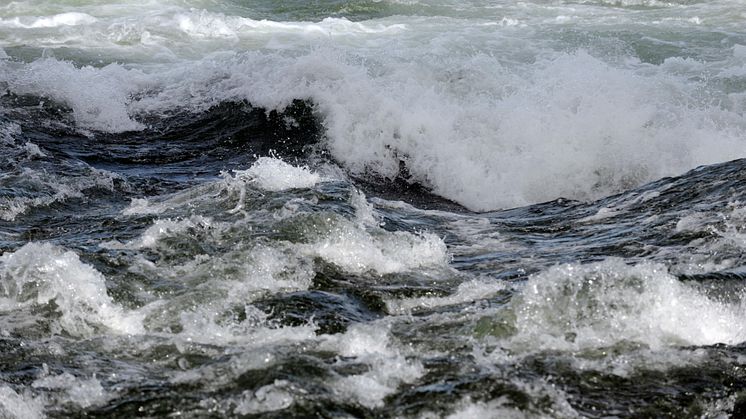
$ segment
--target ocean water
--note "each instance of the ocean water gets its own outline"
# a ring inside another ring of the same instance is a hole
[[[470,418],[743,417],[746,413],[746,7],[741,0],[373,0],[258,1],[247,0],[0,0],[0,417],[335,417]]]

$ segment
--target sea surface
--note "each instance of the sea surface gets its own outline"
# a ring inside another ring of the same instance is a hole
[[[746,416],[746,6],[742,0],[312,0],[0,0],[0,418],[266,417],[401,418],[725,418]]]

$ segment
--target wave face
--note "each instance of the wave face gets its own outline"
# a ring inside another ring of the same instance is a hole
[[[0,417],[142,416],[559,417],[739,417],[744,413],[746,315],[746,18],[740,1],[395,1],[104,0],[40,1],[0,4],[0,351]]]
[[[746,40],[738,27],[743,18],[730,2],[685,7],[674,3],[595,3],[557,5],[498,3],[491,5],[452,3],[393,4],[387,3],[330,3],[291,22],[282,10],[304,13],[290,6],[239,4],[127,3],[116,5],[97,2],[79,7],[48,4],[44,14],[16,3],[7,7],[0,22],[4,53],[2,82],[12,94],[42,97],[64,107],[77,130],[116,133],[146,129],[145,119],[179,109],[200,112],[221,103],[245,101],[263,109],[282,110],[296,99],[311,101],[324,133],[324,147],[339,164],[352,173],[394,178],[403,162],[412,181],[473,210],[484,211],[518,206],[560,198],[592,200],[703,165],[744,157],[744,67],[746,63]]]

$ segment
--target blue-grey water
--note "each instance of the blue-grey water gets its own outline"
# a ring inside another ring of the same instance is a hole
[[[409,418],[744,417],[746,411],[746,8],[740,0],[505,1],[397,0],[364,1],[134,0],[21,0],[0,3],[0,417],[398,417]]]

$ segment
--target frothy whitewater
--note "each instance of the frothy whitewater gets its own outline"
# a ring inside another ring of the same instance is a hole
[[[742,417],[746,412],[746,7],[738,0],[692,1],[475,1],[429,0],[400,1],[100,0],[26,0],[0,3],[0,417],[404,417],[409,418]]]

